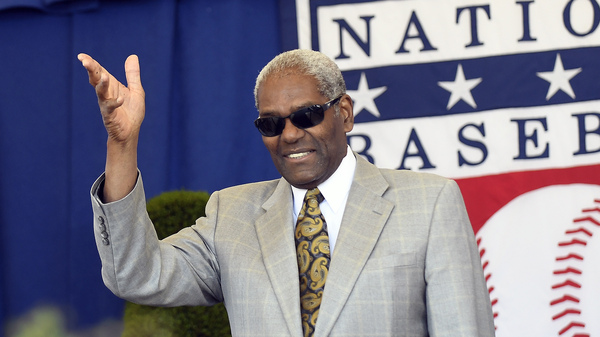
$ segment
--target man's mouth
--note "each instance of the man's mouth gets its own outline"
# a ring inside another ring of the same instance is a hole
[[[308,155],[314,151],[306,151],[308,152],[304,152],[294,153],[286,155],[286,157],[287,157],[291,159],[297,159],[302,158]]]

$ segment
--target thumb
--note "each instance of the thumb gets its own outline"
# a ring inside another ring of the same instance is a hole
[[[127,83],[128,88],[134,90],[143,90],[141,82],[139,60],[137,55],[130,55],[125,62],[125,71]]]

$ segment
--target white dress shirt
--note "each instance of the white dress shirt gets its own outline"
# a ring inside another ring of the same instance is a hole
[[[325,199],[320,205],[320,209],[326,221],[329,238],[330,250],[332,255],[339,231],[348,196],[353,179],[356,166],[356,158],[348,145],[346,155],[343,159],[338,168],[331,177],[321,184],[317,186]],[[294,221],[293,225],[295,226],[298,216],[303,204],[303,200],[307,191],[306,189],[300,189],[292,186],[293,198],[293,217]]]

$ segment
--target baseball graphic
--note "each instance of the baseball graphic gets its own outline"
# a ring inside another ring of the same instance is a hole
[[[568,184],[547,186],[521,195],[511,201],[493,215],[477,233],[477,240],[495,319],[496,333],[498,337],[538,336],[553,336],[586,337],[600,335],[600,241],[597,237],[600,233],[600,186],[587,184]]]

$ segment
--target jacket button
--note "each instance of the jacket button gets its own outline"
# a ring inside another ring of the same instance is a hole
[[[102,243],[105,245],[109,245],[109,240],[105,238],[103,240],[102,238]]]

